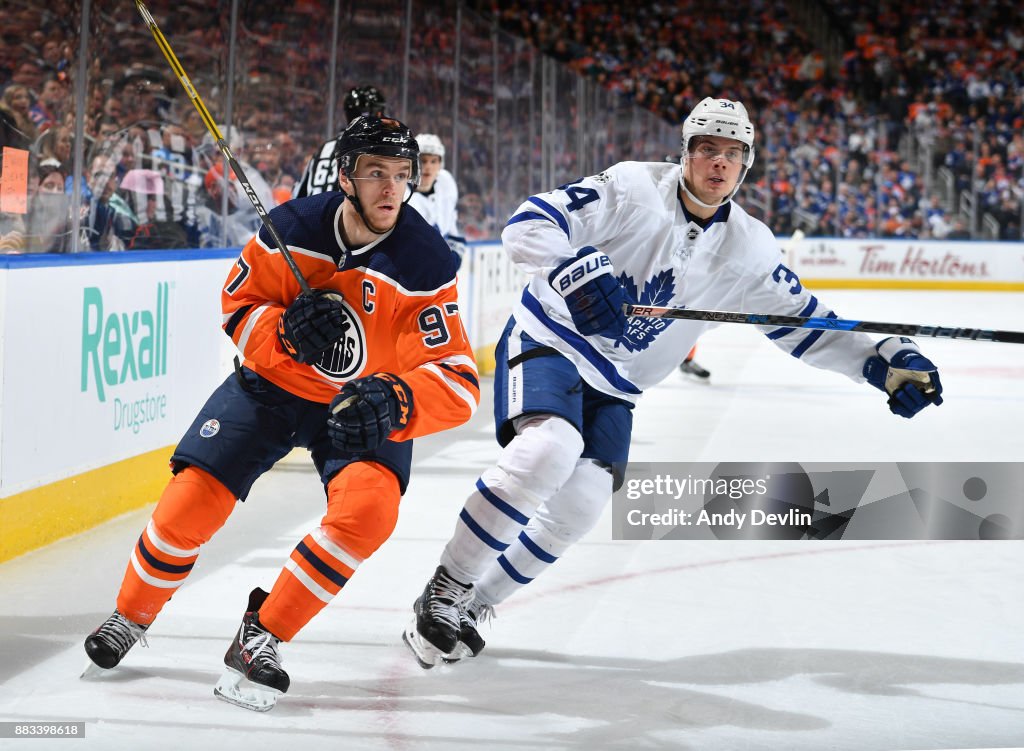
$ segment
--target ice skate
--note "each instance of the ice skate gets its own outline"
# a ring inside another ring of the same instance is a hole
[[[260,624],[258,611],[267,597],[267,593],[257,587],[250,595],[248,606],[237,635],[224,656],[226,669],[214,689],[215,696],[232,704],[255,711],[268,711],[274,707],[278,696],[288,691],[290,680],[281,666],[278,651],[279,639]]]
[[[686,376],[692,377],[703,382],[707,382],[710,376],[710,372],[697,363],[693,358],[687,358],[679,365],[679,371]]]
[[[112,615],[86,638],[84,645],[91,662],[82,673],[82,677],[98,674],[94,667],[107,670],[116,667],[135,643],[141,641],[144,647],[148,647],[145,635],[148,625],[137,624],[123,616],[119,611],[115,610]]]
[[[466,606],[460,609],[460,627],[458,643],[452,652],[442,657],[443,663],[452,664],[462,659],[476,657],[483,649],[486,643],[478,631],[478,626],[492,618],[494,614],[493,606],[483,604],[477,600],[473,600]]]
[[[423,669],[431,668],[456,649],[459,642],[461,629],[460,611],[473,596],[472,585],[463,584],[451,578],[443,566],[439,566],[425,587],[423,592],[413,605],[415,617],[403,634],[403,639]]]

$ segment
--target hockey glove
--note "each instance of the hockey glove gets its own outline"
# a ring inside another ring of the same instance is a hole
[[[575,257],[560,264],[549,276],[549,283],[564,298],[571,317],[578,331],[585,336],[599,335],[615,340],[624,333],[627,322],[623,310],[625,299],[624,291],[614,275],[614,271],[608,257],[592,246],[587,246],[580,249]]]
[[[867,358],[862,372],[868,382],[889,395],[888,405],[893,413],[910,419],[929,404],[942,405],[942,387],[936,366],[921,354],[916,344],[910,339],[903,337],[889,337],[875,344],[878,355]]]
[[[343,337],[349,326],[342,303],[343,298],[338,292],[330,290],[316,290],[311,294],[300,294],[283,313],[278,323],[278,337],[285,351],[299,363],[309,363],[315,361]]]
[[[380,373],[375,375],[348,382],[330,404],[327,425],[329,435],[334,446],[343,451],[357,453],[373,450],[383,445],[391,433],[406,426],[411,416],[413,405],[411,391],[402,380],[388,373]]]

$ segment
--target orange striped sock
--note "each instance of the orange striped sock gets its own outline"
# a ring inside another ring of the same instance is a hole
[[[266,601],[260,609],[260,622],[281,640],[288,641],[337,595],[362,561],[357,557],[328,538],[324,529],[320,527],[308,533],[292,552]]]
[[[328,508],[320,526],[308,534],[292,552],[266,601],[260,609],[260,622],[281,640],[288,641],[331,601],[352,575],[361,562],[370,556],[390,535],[396,525],[400,493],[397,479],[393,472],[375,463],[359,462],[346,467],[333,478],[328,487]]]
[[[151,624],[162,608],[189,575],[198,557],[200,547],[222,526],[234,507],[235,499],[232,493],[209,474],[192,466],[173,477],[164,491],[151,519],[132,551],[117,599],[117,610],[134,622],[146,625]]]

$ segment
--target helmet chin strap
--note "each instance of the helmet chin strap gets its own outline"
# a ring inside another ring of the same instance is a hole
[[[368,221],[354,185],[353,186],[353,195],[343,191],[345,196],[346,200],[351,202],[360,218],[363,222],[365,227],[372,233],[376,235],[382,235],[387,234],[390,230],[377,231]]]
[[[744,167],[732,191],[717,205],[708,204],[700,200],[690,189],[684,168],[680,166],[680,180],[682,189],[689,198],[698,205],[703,208],[710,209],[716,209],[728,202],[734,197],[745,177],[747,171],[747,167]]]
[[[685,176],[681,180],[681,185],[684,192],[691,200],[702,208],[711,209],[715,209],[731,199],[727,197],[719,205],[713,205],[705,203],[698,198],[696,196],[689,188]]]

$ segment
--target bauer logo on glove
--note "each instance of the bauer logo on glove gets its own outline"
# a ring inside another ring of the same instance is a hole
[[[591,245],[580,249],[575,257],[567,260],[554,269],[549,276],[549,283],[565,300],[569,314],[579,333],[585,336],[599,335],[616,340],[624,332],[627,322],[622,309],[625,299],[623,289],[614,275],[614,269],[607,255]]]
[[[611,273],[612,269],[611,262],[607,255],[599,252],[593,248],[584,248],[575,260],[569,262],[568,267],[564,264],[555,272],[564,271],[556,278],[557,290],[564,296],[598,275]]]

